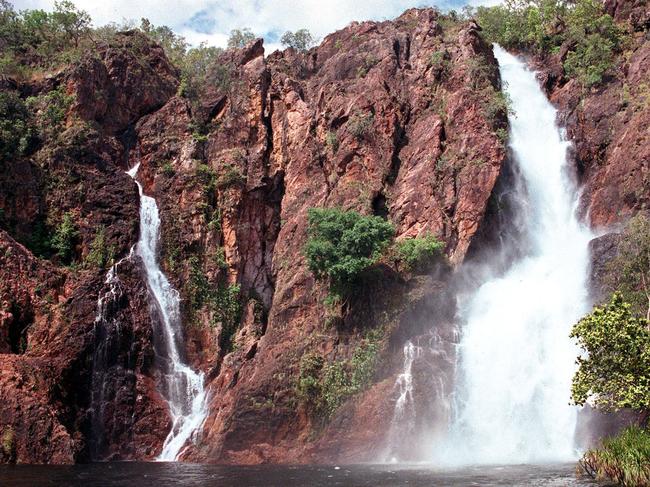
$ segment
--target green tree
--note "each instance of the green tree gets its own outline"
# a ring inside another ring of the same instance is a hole
[[[631,303],[635,312],[645,314],[646,320],[650,322],[650,221],[644,213],[639,213],[630,219],[622,235],[617,255],[608,266],[606,280],[611,289],[620,291],[627,302]]]
[[[335,208],[313,208],[308,211],[308,239],[305,250],[309,268],[318,279],[328,280],[333,295],[341,297],[349,295],[362,272],[377,262],[390,243],[394,235],[393,225],[379,217],[362,215],[355,211],[345,211]]]
[[[141,18],[140,30],[153,40],[162,46],[167,56],[174,65],[181,66],[187,50],[188,45],[184,37],[176,34],[167,26],[154,26],[147,18]]]
[[[0,162],[5,162],[25,153],[32,139],[32,128],[30,122],[30,115],[25,104],[16,91],[2,91],[0,94]]]
[[[54,11],[50,14],[52,23],[55,29],[60,32],[65,42],[73,42],[76,48],[79,46],[80,39],[90,31],[91,18],[87,12],[77,9],[73,2],[66,0],[55,1],[54,6]]]
[[[306,29],[300,29],[294,32],[288,31],[284,33],[280,40],[283,46],[287,47],[291,47],[300,51],[306,51],[314,45],[315,41],[311,33]]]
[[[650,333],[647,320],[635,317],[631,311],[631,306],[625,302],[619,293],[614,293],[609,303],[601,307],[597,307],[577,323],[572,330],[571,337],[576,339],[585,354],[577,359],[578,368],[573,379],[571,394],[575,404],[583,405],[590,400],[599,408],[606,410],[617,410],[621,408],[628,408],[647,413],[650,409]]]
[[[248,28],[241,29],[235,29],[231,30],[229,38],[227,42],[227,48],[242,48],[252,41],[256,38],[255,34]]]
[[[57,226],[51,241],[51,246],[55,251],[57,256],[65,263],[70,263],[74,256],[75,243],[79,236],[78,228],[71,213],[67,212],[63,216],[62,220]]]

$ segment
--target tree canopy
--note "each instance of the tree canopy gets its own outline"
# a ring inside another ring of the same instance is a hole
[[[571,394],[575,404],[582,405],[591,400],[596,407],[606,410],[617,410],[623,408],[629,408],[644,412],[650,411],[650,333],[647,320],[634,316],[630,305],[624,301],[620,293],[615,293],[608,304],[596,308],[577,323],[572,330],[571,337],[576,339],[585,354],[577,359],[578,369],[574,376]]]
[[[394,235],[394,228],[390,223],[379,217],[362,215],[355,211],[346,211],[336,208],[311,208],[308,213],[308,239],[305,250],[309,268],[317,278],[329,280],[330,289],[335,295],[342,296],[349,294],[361,273],[380,259],[384,250],[389,246]]]

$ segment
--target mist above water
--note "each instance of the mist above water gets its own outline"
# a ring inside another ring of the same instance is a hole
[[[569,336],[572,326],[589,308],[587,285],[589,262],[588,243],[593,235],[576,217],[578,192],[567,161],[568,145],[556,123],[556,111],[543,93],[535,76],[522,61],[495,45],[504,90],[510,97],[515,115],[510,117],[510,146],[522,183],[521,188],[513,188],[518,210],[517,220],[524,223],[520,231],[526,249],[503,274],[496,273],[460,302],[461,337],[458,352],[458,367],[454,398],[454,418],[445,441],[434,443],[432,455],[436,462],[451,464],[515,464],[573,460],[577,455],[574,443],[577,409],[569,405],[571,380],[578,351]]]

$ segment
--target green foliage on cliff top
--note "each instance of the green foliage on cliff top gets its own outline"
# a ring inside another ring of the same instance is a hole
[[[499,44],[506,48],[529,49],[546,52],[556,52],[563,45],[569,50],[563,65],[567,74],[578,79],[585,86],[591,86],[601,82],[604,74],[614,66],[615,54],[620,47],[623,33],[616,25],[612,17],[605,13],[602,4],[599,0],[578,0],[571,2],[560,0],[506,0],[504,4],[493,7],[478,7],[474,12],[488,40]]]
[[[291,47],[297,50],[302,51],[306,51],[314,45],[315,41],[312,35],[308,30],[303,28],[298,30],[294,32],[288,31],[283,34],[280,40],[283,46],[287,47]]]
[[[631,487],[650,486],[650,431],[634,426],[626,428],[619,436],[604,439],[601,447],[587,451],[580,462],[582,469],[591,476],[599,480],[611,480],[622,486]]]
[[[308,211],[308,239],[305,250],[309,268],[318,279],[328,280],[331,293],[340,296],[346,296],[350,294],[362,272],[377,262],[381,257],[383,252],[389,245],[394,235],[393,225],[379,217],[362,215],[355,211],[346,211],[336,208],[313,208]]]
[[[596,406],[605,410],[617,410],[623,408],[629,408],[639,411],[650,411],[650,329],[646,319],[635,317],[631,311],[631,306],[625,302],[619,293],[615,293],[608,304],[596,308],[577,323],[572,330],[571,337],[576,339],[585,354],[577,359],[578,369],[574,375],[571,394],[575,404],[582,405],[591,400]]]

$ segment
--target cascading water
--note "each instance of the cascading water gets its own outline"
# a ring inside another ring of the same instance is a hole
[[[155,345],[157,357],[161,363],[161,370],[163,377],[163,393],[169,405],[173,426],[164,443],[163,449],[157,460],[164,461],[174,461],[180,454],[186,443],[202,425],[207,414],[206,394],[203,375],[194,371],[187,365],[180,352],[182,336],[178,293],[172,286],[158,265],[157,257],[160,222],[158,209],[155,199],[144,195],[142,186],[136,179],[139,163],[127,172],[135,181],[138,186],[140,197],[140,235],[136,251],[143,261],[152,307],[152,311],[155,316],[154,323],[160,322],[161,329]]]
[[[569,404],[570,386],[577,351],[569,337],[571,327],[589,308],[587,281],[589,260],[588,243],[593,234],[575,217],[578,194],[567,163],[567,144],[556,124],[556,111],[544,95],[533,72],[514,56],[495,46],[495,51],[505,89],[512,101],[515,117],[511,119],[510,146],[525,187],[515,195],[524,214],[524,239],[529,247],[505,272],[486,281],[473,293],[459,303],[462,328],[455,399],[455,415],[447,439],[435,447],[434,458],[440,462],[454,464],[513,464],[571,460],[576,454],[573,441],[577,410]]]

